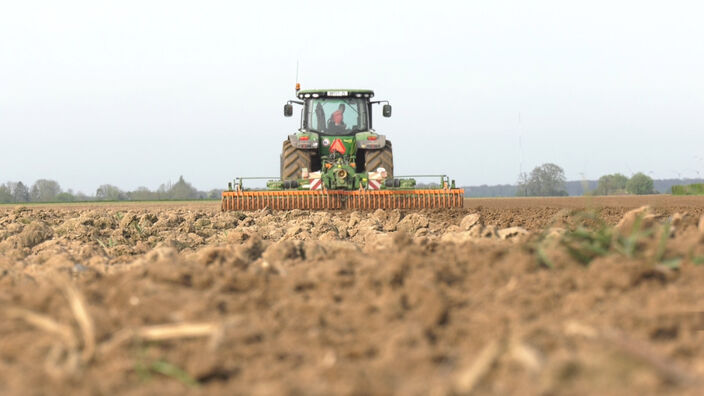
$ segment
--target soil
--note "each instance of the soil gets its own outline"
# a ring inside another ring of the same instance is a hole
[[[205,394],[364,394],[445,395],[468,394],[702,394],[704,386],[704,198],[659,196],[653,197],[467,199],[464,209],[448,211],[307,212],[219,212],[219,203],[158,203],[0,206],[0,394]],[[613,247],[594,253],[588,264],[568,249],[570,238],[587,233],[597,243],[606,231]]]

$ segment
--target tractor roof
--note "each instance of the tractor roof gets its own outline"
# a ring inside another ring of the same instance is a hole
[[[313,89],[309,90],[302,90],[297,92],[297,97],[301,99],[313,97],[363,97],[370,98],[374,96],[374,92],[372,90],[362,89]]]

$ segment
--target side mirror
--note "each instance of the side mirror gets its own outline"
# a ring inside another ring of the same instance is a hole
[[[284,116],[287,117],[291,117],[293,113],[293,108],[292,104],[285,104],[284,109]]]
[[[388,104],[385,104],[382,109],[382,113],[384,117],[391,117],[392,111],[392,106]]]

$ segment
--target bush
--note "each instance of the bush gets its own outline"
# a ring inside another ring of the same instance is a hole
[[[679,185],[672,186],[672,195],[704,195],[704,184],[699,183],[701,184]]]

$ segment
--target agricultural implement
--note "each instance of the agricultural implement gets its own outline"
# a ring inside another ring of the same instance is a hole
[[[464,190],[455,187],[455,182],[444,175],[427,175],[393,176],[393,156],[391,142],[372,128],[372,105],[383,103],[382,115],[390,118],[392,109],[387,101],[372,101],[374,94],[371,90],[300,90],[297,83],[297,96],[300,101],[289,101],[284,107],[284,115],[290,117],[293,113],[293,104],[301,105],[301,128],[284,141],[280,161],[280,174],[278,178],[240,177],[228,184],[228,190],[222,193],[222,210],[256,210],[266,208],[278,210],[302,209],[315,210],[355,209],[365,210],[384,209],[456,208],[463,206]],[[244,180],[267,179],[266,189],[245,189]],[[437,182],[421,185],[416,183],[417,178],[436,178]]]

